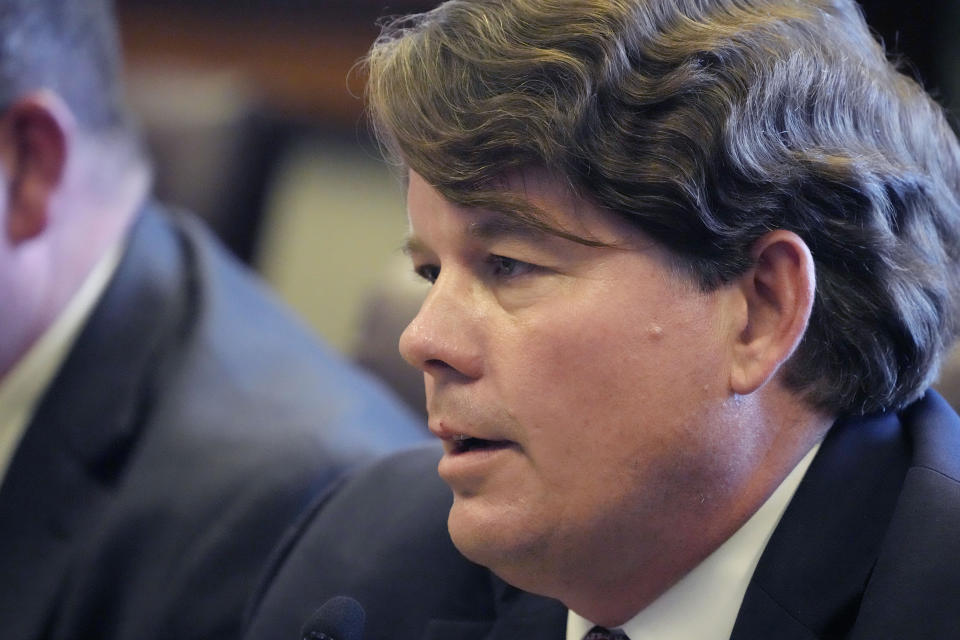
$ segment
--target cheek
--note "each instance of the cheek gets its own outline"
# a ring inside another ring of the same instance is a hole
[[[582,482],[576,467],[580,464],[591,465],[610,455],[612,442],[621,441],[636,419],[636,406],[642,402],[641,390],[649,384],[646,372],[639,365],[641,345],[625,345],[628,336],[608,319],[572,314],[560,315],[558,309],[551,321],[529,325],[517,331],[504,351],[510,356],[501,361],[502,369],[493,377],[498,381],[500,396],[520,429],[524,445],[541,474],[552,484],[565,485]]]
[[[684,317],[664,318],[655,313],[631,314],[627,313],[587,311],[581,314],[557,315],[555,320],[525,327],[517,334],[509,351],[514,374],[536,386],[555,389],[553,400],[562,399],[561,389],[570,399],[570,405],[585,401],[596,408],[597,403],[622,400],[626,396],[653,391],[660,387],[668,387],[667,380],[684,380],[704,369],[711,356],[705,343],[710,339],[698,324],[697,319]]]
[[[725,394],[723,358],[709,310],[702,302],[687,305],[685,300],[665,300],[667,293],[651,297],[663,304],[637,306],[636,300],[605,297],[595,303],[558,305],[543,321],[515,327],[502,351],[510,356],[501,362],[502,370],[497,372],[501,396],[532,445],[548,450],[559,459],[581,459],[621,452],[626,459],[669,447],[686,432],[692,435],[712,403],[720,402]]]

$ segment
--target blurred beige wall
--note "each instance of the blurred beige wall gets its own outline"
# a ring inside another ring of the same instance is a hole
[[[361,305],[367,295],[393,271],[402,269],[404,277],[414,278],[411,270],[397,264],[407,227],[402,191],[397,180],[380,160],[357,148],[328,146],[319,141],[308,141],[294,147],[282,162],[268,204],[257,267],[282,297],[334,346],[348,354],[354,350]]]

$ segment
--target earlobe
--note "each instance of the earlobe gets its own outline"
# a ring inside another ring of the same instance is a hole
[[[754,392],[768,382],[793,352],[803,337],[812,309],[815,292],[815,268],[809,248],[797,234],[783,230],[768,232],[756,242],[753,249],[753,267],[740,278],[739,287],[746,302],[746,318],[735,343],[734,364],[731,370],[731,391],[743,395]]]
[[[19,99],[6,109],[0,121],[0,136],[3,142],[3,159],[7,182],[6,232],[11,242],[15,244],[34,238],[43,232],[49,221],[51,200],[65,175],[69,143],[74,126],[72,115],[64,103],[56,96],[47,92],[41,92]]]

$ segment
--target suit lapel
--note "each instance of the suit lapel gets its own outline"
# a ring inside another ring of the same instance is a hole
[[[82,461],[65,449],[56,431],[57,424],[35,420],[17,452],[17,459],[10,469],[0,500],[1,539],[4,552],[0,557],[0,637],[11,640],[41,637],[69,562],[73,535],[88,519],[81,504],[95,510],[103,504],[105,490],[87,474]]]
[[[162,221],[148,211],[138,220],[125,255],[115,275],[36,412],[13,459],[0,493],[0,564],[0,635],[6,640],[16,640],[41,637],[50,623],[56,600],[83,534],[96,524],[97,516],[106,506],[116,480],[138,434],[140,413],[158,369],[158,355],[170,336],[183,307],[177,263],[171,259],[179,249]]]
[[[915,461],[907,476],[888,532],[865,594],[852,637],[858,640],[872,640],[876,638],[940,638],[955,637],[960,626],[960,610],[957,605],[960,600],[960,545],[957,534],[960,529],[960,419],[936,393],[928,392],[928,396],[905,411],[904,418],[912,427]]]
[[[905,443],[898,416],[892,414],[839,422],[831,430],[764,551],[747,591],[730,640],[765,640],[769,638],[809,639],[825,637],[843,637],[853,624],[864,588],[872,571],[909,463],[909,448]]]
[[[758,640],[765,639],[788,640],[817,640],[818,636],[805,624],[794,617],[789,609],[772,598],[761,588],[751,585],[746,594],[742,603],[735,628],[731,636],[731,640]]]

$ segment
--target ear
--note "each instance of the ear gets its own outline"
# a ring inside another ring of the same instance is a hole
[[[739,288],[745,300],[746,315],[735,345],[733,366],[731,372],[731,390],[742,395],[753,392],[769,381],[779,368],[791,355],[803,336],[811,313],[815,292],[815,268],[809,248],[797,234],[782,229],[766,233],[755,244],[752,251],[753,267],[739,279]]]
[[[7,209],[5,213],[5,231],[12,243],[17,244],[35,237],[44,231],[49,220],[51,201],[64,178],[69,148],[75,125],[72,113],[59,97],[49,92],[42,91],[22,97],[7,108],[0,119],[0,138],[2,142],[4,167],[7,178]]]

